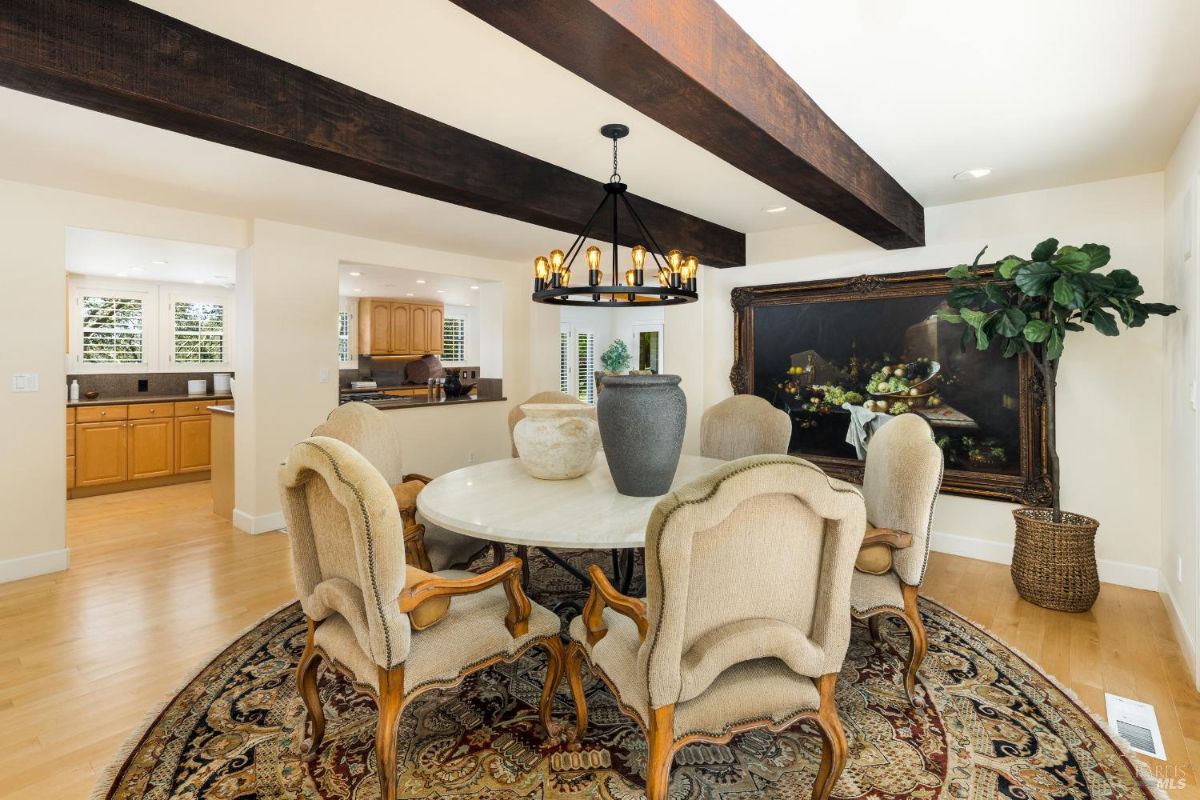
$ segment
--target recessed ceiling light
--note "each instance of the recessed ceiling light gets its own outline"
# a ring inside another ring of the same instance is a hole
[[[417,279],[416,282],[418,284],[424,284],[427,282],[423,279]]]
[[[193,283],[198,284],[202,284],[205,282],[201,279],[195,279],[193,282]]]
[[[131,267],[130,269],[129,267],[129,272],[133,272],[137,273],[144,272],[144,268],[140,267]]]
[[[165,265],[169,263],[167,260],[152,260],[150,263],[154,265]]]
[[[783,212],[787,210],[787,206],[783,205],[774,205],[770,206],[766,206],[761,209],[763,212],[768,213],[774,214]]]
[[[123,278],[128,277],[126,273],[122,272],[118,272],[117,274],[116,272],[116,277],[121,278]]]
[[[356,288],[352,290],[355,292],[357,292],[361,293],[362,291],[362,289],[360,288]]]
[[[361,272],[353,271],[355,272],[350,272],[348,273],[350,276],[357,277],[361,276]]]
[[[466,303],[465,305],[464,303],[464,307],[471,307],[471,305],[470,303]]]
[[[437,288],[436,293],[445,293],[445,290],[441,289],[438,289]]]
[[[478,290],[480,287],[477,285],[473,285],[469,287],[473,290]]]
[[[412,297],[415,295],[412,293],[406,293],[406,296],[408,297]]]
[[[989,168],[973,168],[956,173],[952,178],[957,181],[966,181],[978,179],[988,176],[993,171]]]

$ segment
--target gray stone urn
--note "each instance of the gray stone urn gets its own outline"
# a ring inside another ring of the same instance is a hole
[[[674,375],[641,375],[604,376],[604,390],[597,399],[597,415],[602,443],[611,475],[618,491],[626,495],[644,497],[663,495],[669,491],[677,468],[685,430],[687,405],[685,396],[679,385],[681,377]]]

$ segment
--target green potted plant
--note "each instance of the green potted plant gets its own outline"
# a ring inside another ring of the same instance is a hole
[[[631,361],[630,351],[622,339],[615,339],[601,355],[601,363],[606,375],[617,375],[626,371]]]
[[[1151,315],[1167,316],[1179,310],[1173,305],[1140,301],[1143,289],[1137,276],[1123,268],[1100,273],[1110,260],[1110,249],[1103,245],[1062,246],[1052,237],[1035,246],[1029,259],[1011,255],[986,268],[980,268],[981,250],[972,264],[957,265],[946,274],[954,285],[938,315],[947,322],[965,325],[963,346],[973,343],[980,351],[996,346],[1006,359],[1027,353],[1040,375],[1046,390],[1046,434],[1049,458],[1050,508],[1025,507],[1015,510],[1016,532],[1011,574],[1020,595],[1033,603],[1058,610],[1085,611],[1092,606],[1099,590],[1094,541],[1099,522],[1089,517],[1060,509],[1060,463],[1055,440],[1055,386],[1067,333],[1084,331],[1088,324],[1107,337],[1119,335],[1118,319],[1128,327],[1141,327]]]

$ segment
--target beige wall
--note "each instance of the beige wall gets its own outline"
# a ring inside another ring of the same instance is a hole
[[[1200,439],[1196,416],[1198,342],[1197,315],[1200,311],[1200,282],[1196,279],[1200,260],[1200,113],[1199,109],[1168,165],[1165,175],[1165,229],[1166,285],[1168,297],[1183,310],[1166,321],[1164,329],[1166,368],[1163,413],[1163,521],[1162,574],[1177,630],[1188,651],[1200,686],[1200,585],[1200,541],[1197,486]]]
[[[7,291],[0,295],[0,335],[7,344],[0,351],[0,374],[6,384],[0,388],[0,425],[5,457],[0,460],[0,509],[4,510],[0,532],[0,582],[67,567],[65,532],[65,449],[64,416],[66,360],[66,297],[65,230],[70,226],[236,247],[246,245],[247,229],[244,221],[10,182],[0,181],[0,270]],[[14,372],[38,373],[41,391],[24,394],[11,393],[7,384]]]
[[[1026,252],[1045,237],[1054,236],[1066,243],[1100,242],[1112,246],[1115,266],[1128,267],[1141,277],[1150,298],[1172,300],[1163,293],[1162,210],[1162,174],[1155,174],[927,209],[927,247],[887,253],[829,224],[749,236],[749,268],[704,271],[702,277],[703,313],[704,369],[690,371],[683,377],[693,403],[697,384],[703,384],[703,405],[710,405],[731,394],[728,376],[733,360],[733,315],[729,302],[732,287],[874,273],[943,268],[971,259],[985,243],[993,257]],[[1163,321],[1157,319],[1114,340],[1089,331],[1069,339],[1060,377],[1059,447],[1062,459],[1064,508],[1099,518],[1098,550],[1103,579],[1157,589],[1162,546],[1160,476]],[[1013,526],[1008,504],[943,495],[935,517],[935,548],[1006,562],[1010,558]],[[680,340],[669,318],[667,346]]]

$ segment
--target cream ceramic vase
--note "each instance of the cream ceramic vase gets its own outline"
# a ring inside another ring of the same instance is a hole
[[[592,468],[600,443],[600,435],[593,408],[583,405],[551,403],[547,404],[525,404],[520,407],[526,416],[513,428],[514,441],[523,466],[536,479],[561,480],[579,477]]]

